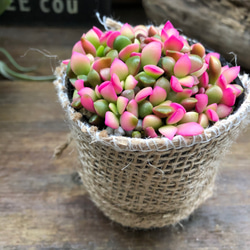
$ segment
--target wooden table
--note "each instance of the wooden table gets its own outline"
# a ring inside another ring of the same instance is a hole
[[[58,102],[52,82],[12,82],[1,78],[0,83],[0,249],[142,249],[235,249],[250,249],[250,153],[250,129],[243,133],[222,162],[217,180],[214,195],[195,211],[189,219],[176,226],[144,231],[136,231],[122,227],[110,221],[96,208],[83,188],[74,180],[75,168],[78,164],[76,151],[73,143],[68,147],[59,159],[52,159],[54,148],[66,140],[69,131],[64,119],[64,114]],[[1,26],[0,31],[0,46],[4,47],[10,51],[20,64],[28,66],[33,65],[41,65],[36,74],[51,74],[57,62],[54,58],[50,59],[35,51],[30,51],[26,56],[22,57],[29,48],[34,48],[48,51],[53,55],[58,55],[58,61],[69,57],[73,43],[77,41],[84,30],[79,28],[75,29],[8,27]],[[0,54],[0,60],[5,58]]]

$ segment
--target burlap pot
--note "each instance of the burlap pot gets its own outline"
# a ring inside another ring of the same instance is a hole
[[[100,131],[86,122],[80,113],[76,112],[71,106],[68,96],[65,66],[62,65],[56,69],[57,80],[54,82],[60,102],[65,112],[70,125],[72,135],[76,142],[81,164],[79,171],[85,187],[93,201],[102,212],[112,220],[129,227],[138,228],[162,227],[167,225],[174,224],[187,217],[212,194],[219,161],[225,152],[247,124],[250,111],[250,84],[249,75],[240,75],[244,88],[244,100],[238,109],[226,119],[220,121],[205,130],[204,134],[187,138],[178,135],[171,141],[165,138],[147,139],[135,139],[119,136],[108,136],[106,131]]]

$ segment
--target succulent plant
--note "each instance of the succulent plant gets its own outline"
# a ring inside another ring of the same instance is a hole
[[[164,136],[171,140],[177,135],[190,136],[202,134],[205,128],[226,117],[233,111],[236,99],[243,91],[242,87],[234,82],[240,71],[240,66],[231,67],[221,65],[219,53],[208,53],[201,43],[190,44],[188,40],[175,29],[169,20],[162,29],[152,26],[148,27],[141,25],[133,27],[128,24],[124,24],[119,31],[109,31],[103,32],[95,26],[81,37],[80,41],[76,42],[72,50],[72,55],[70,59],[62,62],[67,65],[67,76],[74,87],[72,106],[77,109],[84,108],[90,112],[89,123],[101,127],[106,126],[116,134],[126,135],[138,138]]]

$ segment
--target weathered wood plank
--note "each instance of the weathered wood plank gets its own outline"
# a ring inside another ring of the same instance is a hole
[[[250,55],[249,47],[250,43],[250,26],[249,1],[238,1],[222,0],[218,1],[196,0],[178,0],[174,1],[168,0],[143,0],[143,4],[145,8],[148,18],[158,25],[165,22],[166,20],[170,20],[176,28],[180,28],[184,33],[186,35],[192,38],[195,38],[208,46],[221,53],[229,60],[233,60],[233,56],[228,53],[233,52],[237,55],[237,60],[238,64],[250,70],[250,63],[249,59]]]

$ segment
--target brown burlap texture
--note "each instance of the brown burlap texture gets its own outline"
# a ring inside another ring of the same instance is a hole
[[[248,123],[248,115],[250,111],[250,83],[248,74],[241,77],[245,90],[244,102],[237,111],[226,119],[220,121],[210,128],[206,129],[204,134],[188,138],[177,136],[171,141],[165,138],[134,139],[120,136],[109,136],[103,131],[98,131],[96,127],[92,127],[82,119],[82,115],[74,110],[70,105],[67,93],[66,84],[65,66],[61,65],[56,71],[57,79],[54,83],[56,87],[60,102],[67,115],[73,137],[76,142],[81,166],[79,170],[83,183],[91,198],[103,213],[111,219],[125,226],[140,228],[162,227],[170,224],[174,224],[187,217],[212,194],[215,179],[219,160],[238,135]]]

